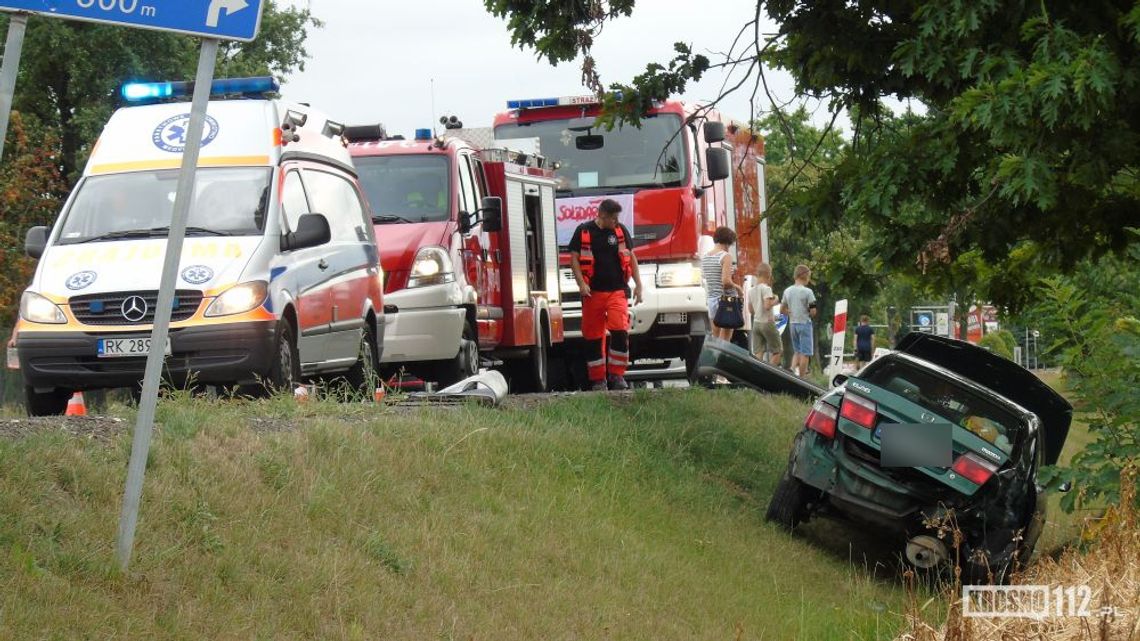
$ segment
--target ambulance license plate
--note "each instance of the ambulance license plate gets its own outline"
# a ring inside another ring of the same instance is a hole
[[[685,324],[687,319],[683,313],[675,312],[670,313],[661,313],[661,324]]]
[[[140,357],[145,356],[150,352],[151,342],[151,337],[125,337],[123,338],[100,338],[97,342],[98,357],[102,358],[121,357]],[[165,348],[165,355],[171,355],[170,341],[168,336]]]

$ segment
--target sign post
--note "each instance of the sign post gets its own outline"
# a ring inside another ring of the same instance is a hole
[[[3,64],[0,70],[0,159],[2,159],[17,76],[27,22],[27,16],[23,14],[11,14],[9,18],[9,27],[4,52]]]
[[[203,37],[193,94],[192,105],[161,278],[137,419],[135,427],[116,545],[116,561],[125,572],[129,567],[153,425],[174,297],[174,291],[189,212],[193,199],[196,170],[219,43],[219,39],[250,41],[257,36],[264,0],[0,0],[0,10],[17,11],[52,17],[87,21],[181,33]],[[9,71],[13,88],[21,47],[5,49],[3,68],[0,72],[0,101],[4,100]],[[3,112],[0,122],[6,126],[11,100],[8,93],[8,101],[0,103]],[[23,27],[16,32],[9,31],[9,47],[15,34],[18,46],[22,41]],[[23,15],[14,15],[13,20],[27,20]]]

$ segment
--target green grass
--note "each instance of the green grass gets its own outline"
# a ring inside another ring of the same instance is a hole
[[[578,395],[524,408],[495,410],[472,407],[405,410],[325,403],[295,404],[287,398],[252,404],[180,399],[163,402],[149,466],[133,563],[128,576],[114,570],[113,545],[130,442],[125,433],[108,443],[44,432],[0,442],[0,639],[787,639],[887,639],[898,627],[904,596],[897,579],[874,579],[852,552],[819,545],[812,535],[790,536],[763,521],[763,512],[807,407],[798,401],[744,391],[668,390],[623,396]]]

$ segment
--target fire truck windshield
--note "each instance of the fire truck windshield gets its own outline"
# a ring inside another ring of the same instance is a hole
[[[673,187],[685,184],[687,164],[679,116],[663,114],[642,119],[640,129],[629,125],[608,131],[603,127],[588,127],[569,119],[561,119],[501,125],[495,129],[495,140],[506,141],[513,139],[539,139],[539,151],[546,159],[559,163],[555,172],[560,180],[559,193],[587,194],[594,190],[612,190],[616,188]]]
[[[360,183],[370,203],[374,214],[383,222],[412,223],[445,221],[450,219],[449,159],[443,155],[411,154],[399,155],[354,157],[354,164],[357,169]]]

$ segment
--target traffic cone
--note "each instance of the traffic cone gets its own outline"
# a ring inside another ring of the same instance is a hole
[[[382,384],[374,389],[374,402],[378,403],[382,403],[384,400],[386,392]]]
[[[82,392],[76,391],[68,402],[65,413],[66,416],[86,416],[87,412]]]

